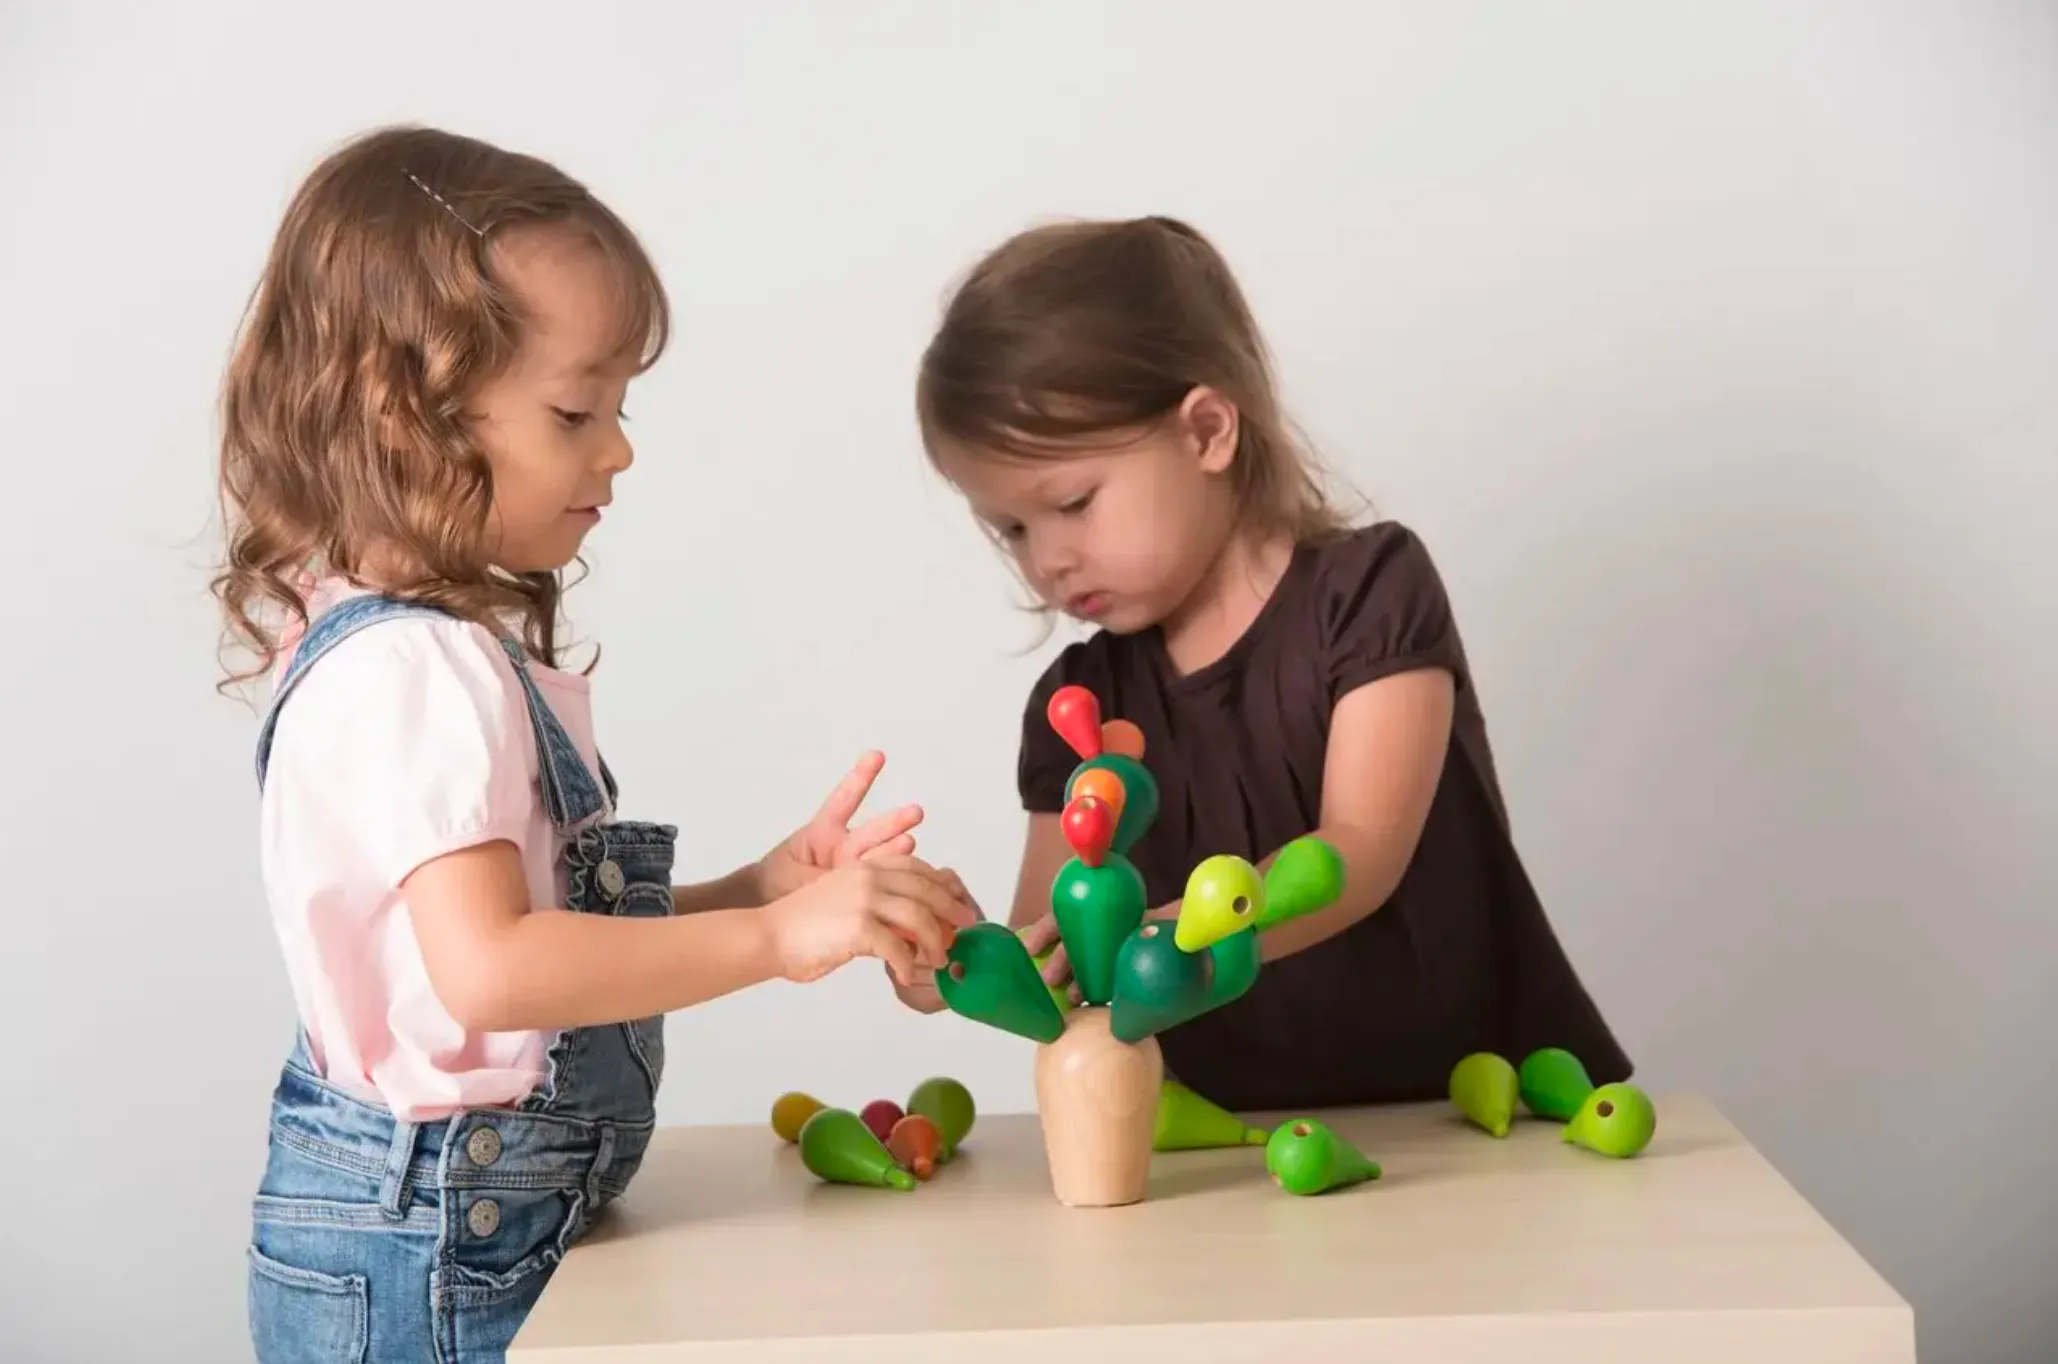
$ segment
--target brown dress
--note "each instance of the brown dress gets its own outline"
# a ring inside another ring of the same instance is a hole
[[[1168,1070],[1206,1096],[1231,1108],[1303,1108],[1444,1098],[1453,1064],[1472,1050],[1495,1050],[1515,1062],[1540,1045],[1564,1046],[1582,1060],[1596,1084],[1629,1078],[1631,1065],[1562,950],[1514,847],[1478,700],[1444,587],[1423,542],[1400,523],[1382,522],[1300,550],[1253,624],[1222,658],[1190,675],[1177,674],[1155,629],[1124,637],[1102,631],[1064,650],[1040,680],[1026,707],[1018,778],[1023,803],[1031,812],[1058,812],[1076,758],[1044,718],[1048,698],[1059,685],[1080,683],[1098,695],[1105,718],[1125,717],[1140,726],[1163,800],[1159,820],[1131,852],[1155,906],[1179,899],[1192,866],[1208,855],[1231,852],[1256,862],[1318,825],[1331,709],[1346,692],[1390,674],[1425,667],[1446,668],[1457,681],[1455,721],[1442,776],[1414,856],[1389,902],[1347,931],[1265,967],[1242,999],[1160,1036]]]

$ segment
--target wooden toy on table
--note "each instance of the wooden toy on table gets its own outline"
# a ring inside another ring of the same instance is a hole
[[[1517,1104],[1536,1118],[1562,1123],[1562,1141],[1605,1156],[1624,1160],[1641,1154],[1654,1137],[1657,1120],[1654,1103],[1642,1089],[1625,1081],[1596,1086],[1578,1057],[1563,1048],[1547,1046],[1531,1050],[1517,1066],[1495,1052],[1481,1051],[1464,1056],[1451,1071],[1448,1097],[1467,1121],[1499,1140],[1508,1137],[1517,1119]]]
[[[1144,879],[1126,856],[1156,820],[1161,795],[1144,759],[1143,735],[1131,722],[1103,719],[1097,697],[1081,686],[1058,689],[1047,706],[1047,720],[1081,759],[1068,782],[1061,826],[1074,855],[1055,874],[1051,908],[1081,1001],[1068,1011],[1044,980],[1016,933],[995,923],[960,931],[937,985],[946,1005],[963,1016],[1035,1042],[1035,1091],[1053,1189],[1060,1202],[1073,1207],[1119,1206],[1144,1199],[1152,1150],[1245,1142],[1250,1131],[1229,1115],[1237,1140],[1169,1137],[1161,1117],[1184,1096],[1168,1090],[1157,1034],[1231,1002],[1252,988],[1260,967],[1259,933],[1335,902],[1342,892],[1344,869],[1336,850],[1314,835],[1287,844],[1262,872],[1240,856],[1212,855],[1193,868],[1175,921],[1148,920]]]
[[[826,1183],[907,1191],[932,1178],[938,1169],[953,1159],[976,1121],[976,1105],[970,1092],[958,1079],[934,1075],[916,1085],[904,1106],[889,1099],[874,1099],[857,1111],[824,1105],[818,1098],[795,1090],[779,1096],[771,1108],[771,1127],[781,1140],[799,1146],[802,1166]]]
[[[1288,1193],[1308,1197],[1379,1179],[1382,1167],[1318,1119],[1302,1118],[1280,1125],[1267,1142],[1266,1165],[1274,1182]]]

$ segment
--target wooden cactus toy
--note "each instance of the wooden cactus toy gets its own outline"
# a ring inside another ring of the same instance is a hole
[[[1068,1011],[1054,998],[1021,940],[996,924],[960,931],[938,988],[947,1006],[963,1016],[1036,1042],[1036,1093],[1054,1192],[1067,1206],[1118,1206],[1145,1198],[1152,1149],[1163,1146],[1158,1128],[1164,1073],[1156,1035],[1236,1000],[1251,988],[1260,972],[1259,933],[1335,902],[1343,891],[1344,865],[1334,849],[1318,837],[1306,836],[1282,848],[1264,871],[1234,854],[1208,857],[1192,870],[1177,921],[1147,920],[1147,888],[1127,854],[1147,834],[1159,813],[1160,791],[1144,760],[1145,737],[1131,721],[1103,718],[1098,697],[1083,687],[1066,685],[1052,695],[1045,716],[1081,760],[1068,781],[1061,825],[1074,855],[1058,870],[1051,888],[1052,913],[1082,1002]]]

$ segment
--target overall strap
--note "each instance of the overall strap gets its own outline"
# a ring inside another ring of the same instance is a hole
[[[518,642],[502,637],[500,641],[511,661],[526,698],[536,742],[541,783],[551,820],[559,832],[566,832],[611,809],[616,791],[603,759],[601,769],[606,785],[605,793],[598,786],[571,737],[542,696],[528,670],[526,653]]]
[[[279,680],[262,722],[256,746],[256,774],[260,790],[264,785],[276,725],[285,702],[312,665],[360,629],[383,621],[407,617],[448,616],[435,607],[373,595],[350,598],[314,619],[298,643],[283,675]]]
[[[598,787],[568,732],[542,697],[528,671],[526,653],[517,642],[501,636],[500,643],[509,658],[523,692],[537,752],[541,788],[554,826],[566,831],[609,809],[617,792],[611,775],[601,763],[605,793]],[[460,619],[442,608],[375,595],[351,598],[315,619],[301,639],[273,695],[261,726],[257,747],[256,766],[258,786],[263,787],[276,724],[284,704],[307,670],[344,640],[368,626],[396,619],[427,616]]]

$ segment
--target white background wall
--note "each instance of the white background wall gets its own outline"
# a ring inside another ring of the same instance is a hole
[[[1446,572],[1475,656],[1523,847],[1576,957],[1655,1087],[1703,1087],[1916,1305],[1926,1362],[2048,1359],[2055,1268],[2058,819],[2058,575],[2049,558],[2058,468],[2058,15],[2050,4],[1913,3],[921,4],[113,5],[14,0],[0,9],[0,440],[6,463],[4,837],[8,882],[0,1354],[12,1360],[242,1359],[242,1248],[268,1093],[291,1023],[253,868],[252,715],[212,693],[212,386],[277,213],[297,176],[338,138],[386,119],[434,120],[563,160],[647,233],[677,294],[681,345],[631,401],[642,453],[572,603],[605,647],[599,719],[635,812],[684,824],[687,873],[720,872],[784,834],[864,745],[891,754],[882,798],[928,802],[927,843],[1000,912],[1015,868],[1014,722],[1038,663],[1006,576],[916,455],[910,372],[947,279],[1005,233],[1048,214],[1182,213],[1215,235],[1249,285],[1303,419],[1360,488],[1426,533]],[[987,1029],[901,1014],[869,965],[812,988],[769,987],[674,1020],[666,1121],[755,1120],[790,1086],[857,1103],[938,1070],[965,1076],[990,1109],[1029,1107],[1026,1052]]]

